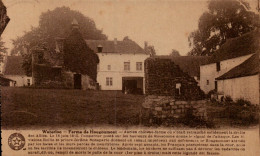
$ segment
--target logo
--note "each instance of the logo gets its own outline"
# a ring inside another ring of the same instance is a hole
[[[25,139],[23,135],[19,133],[14,133],[10,135],[8,139],[8,144],[11,149],[15,150],[19,150],[23,148],[25,144]]]

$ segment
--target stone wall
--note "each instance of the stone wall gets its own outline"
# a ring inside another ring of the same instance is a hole
[[[206,100],[188,101],[182,101],[174,99],[172,96],[160,96],[150,95],[145,97],[145,100],[143,104],[142,103],[143,110],[142,114],[151,122],[153,122],[152,120],[156,118],[157,119],[178,119],[186,116],[189,110],[192,115],[199,118],[203,120],[207,120],[206,102],[208,102]]]
[[[150,95],[172,96],[177,100],[199,100],[204,98],[204,94],[201,90],[197,84],[196,80],[180,69],[178,65],[174,64],[170,59],[154,58],[148,58],[145,62],[145,85],[146,95]]]

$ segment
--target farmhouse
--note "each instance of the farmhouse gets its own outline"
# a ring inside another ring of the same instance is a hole
[[[101,90],[121,90],[124,92],[141,93],[145,93],[144,80],[144,60],[150,56],[147,52],[142,49],[138,44],[131,40],[127,38],[123,39],[125,40],[119,41],[115,38],[114,41],[94,40],[86,40],[87,45],[98,55],[100,61],[99,62],[97,72],[97,81],[99,84]]]
[[[26,75],[26,74],[23,68],[22,67],[22,60],[23,60],[22,56],[6,56],[5,61],[5,65],[3,71],[4,77],[13,81],[10,81],[10,86],[30,86],[32,83],[32,77]]]

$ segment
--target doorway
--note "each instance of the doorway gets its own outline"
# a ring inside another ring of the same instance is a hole
[[[126,94],[143,94],[143,78],[141,77],[123,77],[122,80],[122,92]]]
[[[74,74],[74,89],[81,89],[82,88],[81,81],[81,74]]]

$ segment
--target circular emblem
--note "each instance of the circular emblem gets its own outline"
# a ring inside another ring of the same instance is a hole
[[[25,144],[25,139],[23,135],[19,133],[14,133],[10,135],[8,139],[8,144],[11,149],[15,150],[19,150],[23,148]]]

